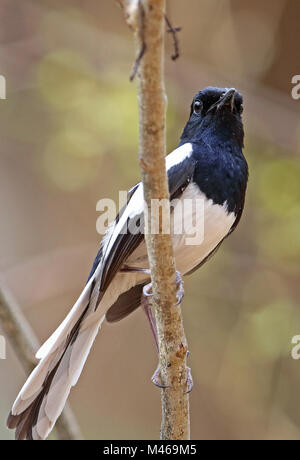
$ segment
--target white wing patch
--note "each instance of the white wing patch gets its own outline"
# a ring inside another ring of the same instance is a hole
[[[186,143],[176,149],[172,152],[166,157],[166,167],[167,171],[172,167],[180,163],[187,158],[188,158],[192,155],[193,151],[192,144],[190,143]]]

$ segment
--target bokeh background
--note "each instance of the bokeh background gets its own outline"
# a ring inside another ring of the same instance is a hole
[[[244,94],[245,150],[250,169],[250,178],[244,216],[238,229],[209,263],[185,281],[186,294],[183,306],[185,327],[189,343],[195,387],[191,395],[191,431],[193,439],[300,439],[300,362],[291,358],[291,337],[300,333],[299,278],[300,246],[300,102],[291,98],[292,76],[300,73],[300,15],[299,0],[169,0],[168,15],[173,24],[182,27],[179,37],[181,56],[175,63],[168,57],[173,53],[171,36],[166,37],[166,84],[168,96],[168,151],[175,147],[188,116],[191,99],[196,91],[208,85],[235,87]],[[41,341],[45,340],[65,316],[83,287],[100,240],[96,230],[96,202],[103,197],[118,198],[118,189],[127,190],[139,180],[138,155],[138,125],[136,84],[128,81],[134,55],[132,37],[115,2],[92,0],[0,0],[0,73],[7,78],[7,100],[0,100],[0,279],[16,298]],[[149,328],[141,311],[137,311],[122,322],[104,326],[96,341],[78,384],[71,392],[70,403],[86,439],[158,439],[160,423],[160,392],[149,382],[157,360]],[[11,439],[14,435],[5,428],[5,418],[25,377],[21,365],[8,344],[7,360],[0,360],[0,439]]]

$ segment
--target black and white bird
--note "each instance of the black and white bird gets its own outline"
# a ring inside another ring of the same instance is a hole
[[[7,422],[9,428],[16,428],[16,439],[45,439],[52,429],[65,404],[71,388],[76,384],[96,336],[104,320],[114,322],[123,318],[140,306],[144,287],[150,282],[147,253],[143,233],[123,231],[134,220],[143,223],[143,186],[140,182],[129,192],[127,204],[106,233],[102,241],[86,285],[76,303],[59,327],[37,352],[38,364],[22,388],[13,406]],[[197,245],[187,245],[185,236],[191,235],[184,225],[182,233],[174,232],[177,225],[175,208],[171,213],[171,229],[177,269],[182,275],[189,274],[204,264],[231,232],[236,228],[243,211],[248,174],[247,164],[242,152],[244,135],[242,120],[243,101],[241,94],[234,89],[208,87],[196,94],[192,102],[190,116],[182,134],[179,146],[165,158],[171,199],[176,198],[178,204],[186,199],[201,199],[204,207],[204,239]]]

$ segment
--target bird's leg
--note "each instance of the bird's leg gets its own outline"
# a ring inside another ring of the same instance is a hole
[[[149,322],[150,326],[154,339],[157,352],[159,354],[159,347],[157,330],[155,320],[151,308],[151,297],[153,296],[152,289],[152,283],[146,284],[143,289],[143,296],[142,294],[141,304]],[[176,271],[177,296],[178,302],[174,305],[179,305],[181,302],[184,294],[183,285],[180,273]],[[151,381],[157,386],[161,388],[166,388],[169,386],[166,386],[161,383],[161,378],[160,365],[159,363],[153,375],[152,376]],[[193,387],[193,380],[190,367],[187,367],[187,394],[191,391]],[[189,356],[189,350],[186,355]]]
[[[143,289],[143,293],[141,303],[143,309],[149,322],[150,326],[154,339],[157,353],[159,353],[159,348],[157,330],[155,320],[151,308],[151,301],[150,297],[153,295],[151,291],[152,291],[152,284],[150,283],[145,285]],[[154,384],[160,388],[167,388],[167,386],[162,385],[161,380],[160,368],[160,364],[158,363],[157,367],[151,378],[151,380]]]
[[[176,286],[177,290],[176,293],[177,301],[175,305],[176,306],[180,305],[184,296],[184,290],[182,277],[180,272],[176,270]],[[120,270],[121,272],[126,273],[134,272],[148,274],[150,277],[151,273],[150,269],[143,268],[124,265]],[[145,286],[146,290],[144,288],[144,293],[143,291],[144,296],[148,297],[153,295],[151,291],[152,291],[152,285],[150,282],[149,284]]]
[[[152,289],[152,282],[144,286],[141,300],[141,304],[149,322],[150,326],[154,339],[157,352],[159,354],[159,348],[157,330],[155,320],[151,308],[151,297],[153,296]],[[177,300],[175,307],[181,304],[184,294],[183,281],[180,272],[176,270],[176,284],[177,290],[176,294]],[[151,275],[150,269],[143,268],[124,265],[120,271],[125,273],[136,272]],[[156,370],[152,376],[151,381],[157,386],[161,388],[167,388],[167,386],[162,385],[161,381],[160,364],[158,363]],[[190,367],[187,367],[187,394],[191,391],[193,387],[193,380]],[[189,352],[187,352],[188,357]]]

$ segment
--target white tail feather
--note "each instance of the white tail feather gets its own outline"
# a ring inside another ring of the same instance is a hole
[[[39,363],[33,371],[23,386],[19,394],[23,401],[27,400],[38,393],[49,371],[50,364],[53,360],[53,354],[48,355],[50,356],[45,357],[44,361]],[[14,404],[13,409],[14,411],[15,406]]]
[[[99,275],[96,270],[95,274],[89,281],[81,295],[63,322],[36,354],[41,359],[37,366],[27,380],[17,397],[8,420],[8,426],[16,429],[16,436],[20,439],[24,438],[45,439],[51,431],[65,404],[71,389],[77,382],[94,341],[105,317],[105,312],[117,299],[120,294],[126,291],[136,284],[136,275],[117,275],[113,283],[109,287],[99,304]]]
[[[55,331],[48,339],[40,348],[36,354],[36,359],[41,359],[50,353],[62,343],[65,339],[67,334],[71,331],[73,327],[79,319],[88,303],[91,290],[91,286],[94,279],[95,274],[89,281],[82,292],[80,296],[66,317],[60,325]]]
[[[105,316],[103,316],[96,324],[94,323],[87,329],[82,332],[80,330],[74,342],[69,344],[66,349],[62,346],[57,350],[44,357],[35,369],[21,390],[12,408],[12,415],[19,415],[32,403],[42,390],[46,378],[55,367],[59,363],[48,391],[44,395],[39,411],[37,421],[32,432],[33,439],[45,439],[51,431],[65,404],[71,389],[76,383],[80,375],[92,345]]]
[[[72,377],[72,386],[75,386],[82,371],[85,362],[90,351],[90,349],[103,322],[106,316],[103,316],[100,321],[88,330],[86,330],[81,333],[80,340],[76,340],[72,349],[69,367],[69,376]]]

